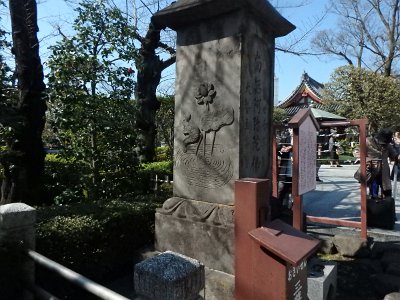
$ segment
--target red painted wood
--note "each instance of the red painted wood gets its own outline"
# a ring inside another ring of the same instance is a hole
[[[265,222],[260,216],[260,212],[268,209],[269,182],[265,179],[240,179],[235,182],[235,300],[248,300],[252,299],[253,288],[251,279],[253,274],[252,263],[252,245],[254,244],[248,234],[248,232],[260,226]]]

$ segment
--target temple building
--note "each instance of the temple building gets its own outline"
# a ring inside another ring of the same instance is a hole
[[[320,83],[314,79],[309,76],[305,71],[302,75],[300,84],[296,87],[292,93],[283,101],[276,106],[285,110],[288,116],[292,116],[296,114],[299,110],[299,109],[311,107],[317,109],[326,111],[328,114],[327,110],[333,113],[335,113],[339,105],[331,105],[328,107],[322,105],[323,103],[322,92],[324,88],[324,84]]]

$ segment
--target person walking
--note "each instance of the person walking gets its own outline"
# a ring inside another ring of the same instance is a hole
[[[330,162],[330,166],[333,167],[342,167],[339,162],[339,157],[337,152],[338,148],[338,144],[337,144],[335,135],[332,133],[329,140],[329,144]]]

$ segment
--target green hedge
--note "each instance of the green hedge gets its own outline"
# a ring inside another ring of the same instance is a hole
[[[147,203],[116,201],[112,201],[106,204],[94,203],[82,203],[69,206],[56,206],[37,209],[36,248],[38,252],[94,280],[104,280],[127,266],[131,268],[134,251],[143,246],[153,243],[155,209],[161,201],[154,201],[154,199],[147,199]]]
[[[166,146],[161,146],[163,147],[157,147],[156,150],[156,161],[165,161],[170,159],[171,157],[171,150],[170,148]]]
[[[92,187],[92,178],[88,176],[88,166],[79,161],[75,160],[68,160],[56,154],[49,154],[46,156],[45,169],[45,183],[48,193],[48,199],[45,204],[51,205],[53,204],[62,205],[80,202],[88,199],[88,192]],[[100,177],[97,187],[97,196],[96,201],[101,200],[109,201],[115,199],[130,197],[146,192],[149,179],[138,171],[136,166],[129,165],[123,168],[101,170],[99,175]]]
[[[45,160],[45,186],[48,193],[48,198],[45,204],[51,205],[54,204],[67,204],[80,202],[85,199],[84,191],[85,191],[81,178],[81,174],[83,174],[85,166],[81,163],[75,160],[68,160],[56,154],[47,154]]]
[[[157,174],[160,178],[164,179],[163,176],[168,175],[170,180],[173,180],[172,173],[172,169],[173,163],[169,160],[165,161],[161,161],[149,163],[141,164],[136,179],[138,184],[136,184],[136,194],[145,194],[154,193],[155,181],[154,183],[155,174]],[[164,193],[164,197],[169,197],[172,192],[172,184],[166,184],[161,185],[166,188],[161,188],[161,192]]]
[[[159,161],[150,163],[142,164],[141,167],[141,172],[162,175],[172,175],[173,162],[169,160],[165,160],[167,161]]]

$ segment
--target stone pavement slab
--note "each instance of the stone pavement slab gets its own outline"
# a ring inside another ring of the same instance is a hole
[[[307,215],[345,219],[359,221],[360,219],[360,186],[353,176],[360,165],[343,165],[343,167],[332,167],[323,164],[319,170],[319,176],[324,182],[318,183],[316,189],[303,195],[303,203],[304,211]],[[369,228],[367,232],[372,232],[387,235],[395,235],[400,239],[400,183],[397,183],[398,194],[395,203],[397,219],[394,230],[385,230],[374,228]]]

